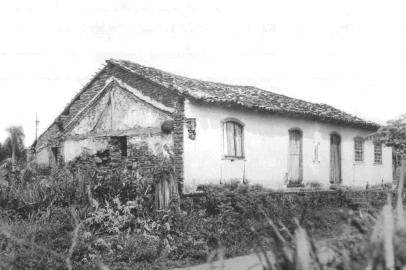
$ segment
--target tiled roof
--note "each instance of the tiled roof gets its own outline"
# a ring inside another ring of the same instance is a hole
[[[368,129],[375,129],[380,128],[378,124],[364,120],[358,117],[344,112],[326,104],[313,103],[293,98],[249,86],[240,86],[211,82],[188,78],[182,76],[176,75],[153,68],[144,66],[124,60],[117,60],[111,59],[106,62],[113,64],[165,87],[173,90],[192,99],[210,103],[224,104],[224,105],[245,107],[245,108],[282,114],[339,124],[343,124]]]

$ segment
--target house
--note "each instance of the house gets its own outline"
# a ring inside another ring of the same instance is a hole
[[[106,65],[93,78],[73,99],[51,125],[38,139],[35,145],[36,159],[39,164],[55,166],[63,162],[68,162],[85,152],[92,154],[115,145],[120,152],[122,160],[131,159],[132,146],[145,141],[152,149],[169,147],[173,153],[175,174],[181,190],[185,192],[193,191],[199,184],[218,183],[235,180],[276,188],[301,185],[315,181],[323,185],[338,184],[363,187],[392,181],[392,149],[369,139],[368,135],[376,131],[379,125],[346,113],[328,105],[308,102],[248,86],[237,86],[191,79],[127,61],[117,60],[108,60]]]

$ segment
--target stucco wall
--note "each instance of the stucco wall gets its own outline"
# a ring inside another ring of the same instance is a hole
[[[89,82],[74,99],[70,105],[58,117],[59,120],[64,126],[72,120],[106,85],[106,82],[113,77],[124,82],[129,86],[138,90],[144,95],[170,108],[175,108],[178,101],[179,96],[174,92],[135,75],[117,66],[109,64]],[[53,144],[58,144],[58,141],[54,142],[59,133],[56,122],[54,123],[42,134],[41,134],[36,145],[36,151],[40,152],[43,148]]]
[[[101,138],[97,139],[93,138],[86,138],[88,139],[78,140],[68,140],[64,142],[63,143],[63,152],[64,162],[68,162],[72,160],[83,153],[94,154],[98,151],[101,150],[106,149],[108,144],[108,140],[106,139]]]
[[[102,132],[126,130],[145,128],[160,128],[161,123],[170,119],[169,115],[155,108],[151,105],[138,99],[135,95],[117,85],[114,85],[111,90],[107,92],[104,96],[100,98],[86,114],[76,125],[70,133],[71,134],[77,134],[98,133]]]
[[[192,140],[188,138],[186,127],[184,131],[184,174],[185,192],[192,190],[199,184],[210,183],[218,183],[232,179],[242,179],[244,174],[251,184],[260,184],[272,188],[283,188],[287,171],[288,159],[289,128],[300,128],[303,132],[303,182],[317,182],[328,185],[330,177],[330,134],[335,131],[341,136],[342,166],[342,185],[362,186],[378,184],[392,181],[392,148],[383,147],[383,165],[374,165],[373,145],[372,141],[365,141],[364,148],[364,162],[358,164],[354,162],[354,137],[367,135],[371,132],[360,129],[342,126],[327,124],[309,120],[289,118],[273,114],[260,113],[211,105],[204,105],[186,100],[185,105],[185,118],[196,118],[196,139]],[[222,120],[232,117],[244,122],[244,139],[245,159],[232,161],[223,159],[223,139]],[[315,147],[318,143],[319,150],[319,160],[315,160]]]
[[[96,154],[98,151],[107,149],[109,146],[109,137],[102,137],[100,138],[88,138],[80,140],[68,140],[63,143],[63,147],[64,151],[63,153],[65,162],[71,161],[85,152],[91,155]],[[138,145],[144,143],[149,147],[147,147],[152,154],[158,156],[162,155],[166,156],[167,154],[166,150],[163,149],[165,144],[169,148],[167,149],[173,150],[173,140],[171,135],[167,135],[155,134],[156,135],[130,136],[128,138],[128,148],[132,149],[133,145]]]
[[[49,165],[50,161],[50,159],[49,148],[43,148],[43,149],[39,151],[36,155],[36,162],[41,165]]]
[[[143,140],[148,144],[150,149],[155,149],[152,144],[159,145],[162,141],[166,141],[168,136],[154,136],[160,133],[160,125],[166,120],[172,119],[169,113],[165,113],[151,105],[140,99],[144,97],[140,92],[138,97],[131,93],[129,89],[125,89],[118,85],[118,83],[114,83],[87,111],[67,135],[67,139],[63,143],[63,153],[64,161],[68,162],[85,152],[91,155],[108,147],[110,136],[127,136],[129,146]]]

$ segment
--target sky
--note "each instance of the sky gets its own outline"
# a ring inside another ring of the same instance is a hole
[[[0,12],[0,143],[8,136],[4,129],[12,125],[22,125],[26,134],[26,145],[31,144],[35,137],[35,119],[37,114],[39,119],[38,134],[42,133],[61,112],[64,107],[104,64],[107,58],[124,59],[189,77],[232,84],[256,86],[263,89],[314,102],[325,103],[367,119],[383,123],[406,112],[406,22],[404,1],[343,0],[337,1],[322,0],[276,1],[202,1],[198,0],[146,1],[123,0],[105,1],[16,0],[2,2]]]

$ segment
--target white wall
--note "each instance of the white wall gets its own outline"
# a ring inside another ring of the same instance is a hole
[[[369,132],[364,130],[342,126],[321,123],[309,120],[289,118],[269,113],[260,113],[220,107],[215,105],[200,104],[187,100],[185,104],[185,117],[190,118],[196,118],[196,140],[189,139],[186,127],[184,131],[184,162],[185,192],[193,190],[198,184],[211,183],[217,183],[235,178],[241,180],[244,174],[250,183],[259,184],[272,188],[282,188],[287,171],[288,155],[289,129],[296,127],[303,131],[303,176],[304,182],[317,182],[328,185],[330,177],[330,132],[337,132],[341,137],[342,163],[342,173],[343,185],[361,186],[365,187],[367,181],[371,185],[392,181],[392,148],[383,147],[383,165],[373,165],[373,141],[366,141],[364,145],[364,162],[359,164],[354,163],[353,142],[355,136],[366,136]],[[244,123],[244,138],[245,160],[236,160],[232,161],[223,159],[222,120],[229,117],[236,118]],[[319,161],[314,161],[314,149],[316,144],[319,144]]]
[[[91,155],[92,155],[98,152],[97,151],[105,149],[107,147],[108,143],[107,139],[101,140],[103,139],[87,138],[88,139],[78,140],[66,140],[63,144],[63,152],[64,162],[68,162],[85,152]]]
[[[46,148],[43,148],[37,153],[35,158],[37,163],[41,165],[49,165],[50,163],[50,155],[49,151],[50,151],[48,147],[44,147]]]
[[[97,102],[76,125],[68,135],[85,135],[84,139],[67,139],[63,144],[63,156],[66,163],[85,152],[89,154],[94,154],[98,151],[106,148],[108,144],[108,138],[104,136],[104,139],[95,137],[90,137],[89,134],[95,135],[105,132],[124,131],[117,134],[111,133],[110,136],[126,136],[130,138],[130,144],[140,141],[140,137],[135,136],[132,131],[154,128],[160,130],[161,123],[172,118],[167,114],[156,108],[164,106],[156,103],[152,105],[145,102],[146,97],[136,96],[128,91],[133,89],[123,90],[120,86],[116,85],[102,97]],[[150,149],[156,149],[159,144],[171,142],[172,136],[144,136],[142,140],[150,144],[154,144],[155,147],[150,146]]]
[[[107,93],[99,100],[97,102],[76,125],[70,133],[71,134],[78,134],[97,133],[105,131],[111,131],[135,129],[142,127],[155,127],[159,128],[162,122],[171,118],[167,114],[162,112],[153,106],[142,101],[132,94],[124,90],[117,86],[115,86],[111,91]]]

